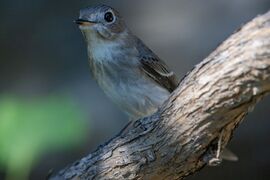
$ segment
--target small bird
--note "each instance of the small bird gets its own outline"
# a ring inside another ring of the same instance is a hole
[[[158,108],[178,86],[179,81],[174,72],[170,70],[166,64],[136,36],[132,33],[126,25],[123,19],[117,11],[111,7],[104,5],[97,5],[99,6],[90,7],[80,10],[79,18],[75,21],[79,26],[86,41],[90,67],[92,74],[94,78],[105,93],[114,102],[129,116],[131,120],[136,120],[154,113]],[[221,159],[235,161],[239,158],[226,148],[221,155]],[[219,160],[219,149],[218,152],[218,157],[213,160]]]
[[[136,120],[154,113],[163,102],[168,98],[170,94],[178,85],[178,79],[173,71],[171,71],[165,63],[137,37],[132,33],[126,25],[123,19],[117,11],[111,7],[104,5],[97,5],[99,6],[90,7],[80,10],[79,19],[75,21],[79,26],[86,41],[90,67],[92,75],[98,84],[108,97],[119,106],[121,110],[125,112],[129,116],[131,120]]]

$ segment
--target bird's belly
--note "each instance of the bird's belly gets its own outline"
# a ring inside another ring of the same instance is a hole
[[[103,79],[102,83],[99,82],[99,85],[110,99],[119,106],[121,110],[122,110],[130,116],[130,118],[135,120],[146,116],[151,114],[155,112],[160,105],[167,99],[170,93],[165,89],[158,85],[153,81],[149,79],[127,79],[115,81],[109,78],[106,80]]]

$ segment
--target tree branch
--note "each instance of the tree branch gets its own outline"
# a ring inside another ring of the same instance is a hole
[[[252,110],[256,103],[262,99],[266,94],[270,92],[270,10],[269,12],[256,18],[244,26],[225,41],[212,53],[204,60],[200,63],[184,78],[179,86],[161,108],[156,113],[149,117],[136,121],[130,131],[124,134],[120,134],[115,137],[92,153],[56,174],[52,179],[180,179],[193,173],[201,168],[214,158],[218,140],[222,139],[221,150],[225,147],[231,138],[233,132],[248,112]]]

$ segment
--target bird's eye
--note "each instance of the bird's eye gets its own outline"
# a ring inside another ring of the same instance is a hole
[[[112,22],[114,19],[114,17],[112,13],[110,12],[106,12],[104,16],[105,21],[108,22]]]

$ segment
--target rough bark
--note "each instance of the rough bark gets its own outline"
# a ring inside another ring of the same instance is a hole
[[[149,117],[136,121],[130,131],[124,134],[119,134],[90,154],[68,167],[57,173],[52,179],[182,179],[192,173],[200,169],[214,159],[217,147],[217,142],[221,137],[221,150],[225,147],[231,138],[234,130],[244,118],[246,114],[254,108],[255,104],[270,92],[270,10],[269,12],[256,18],[244,26],[225,41],[212,53],[200,63],[188,74],[184,78],[178,88],[174,91],[170,97],[156,113]]]

